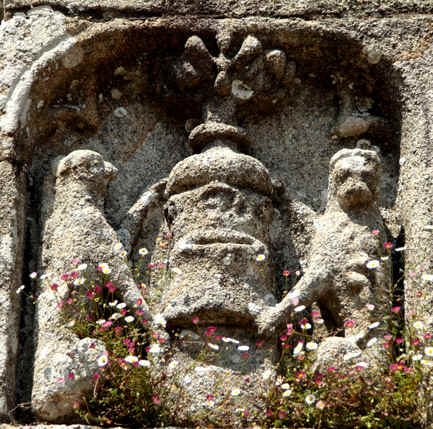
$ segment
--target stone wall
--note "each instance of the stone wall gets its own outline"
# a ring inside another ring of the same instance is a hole
[[[24,306],[20,324],[20,302],[15,292],[22,282],[29,293],[34,293],[28,274],[44,265],[41,256],[44,212],[42,200],[55,195],[51,168],[54,159],[79,149],[94,150],[118,169],[118,176],[108,186],[103,213],[111,228],[119,232],[131,206],[151,187],[170,175],[177,163],[197,152],[187,137],[194,127],[207,121],[203,109],[213,92],[210,75],[200,72],[200,63],[188,70],[187,43],[192,36],[199,36],[212,58],[218,58],[224,48],[225,59],[234,59],[250,35],[259,41],[265,60],[257,60],[257,67],[266,71],[251,100],[235,103],[231,126],[241,127],[248,137],[247,153],[266,168],[274,188],[272,196],[273,217],[266,239],[274,277],[266,282],[271,290],[275,283],[277,299],[282,286],[280,273],[285,269],[308,270],[312,238],[327,204],[329,161],[341,148],[354,149],[364,138],[379,149],[383,167],[378,206],[393,243],[406,246],[404,269],[419,273],[414,277],[408,276],[404,286],[406,314],[417,310],[417,291],[424,289],[426,305],[433,299],[432,283],[422,279],[422,273],[433,273],[433,224],[431,203],[433,196],[432,134],[430,124],[433,96],[432,73],[433,1],[292,0],[288,1],[129,1],[9,0],[4,5],[5,15],[0,27],[0,177],[3,192],[0,201],[1,254],[0,259],[0,317],[3,322],[0,332],[0,414],[6,419],[16,402],[30,399],[33,358],[26,336],[32,335],[32,324]],[[155,204],[134,232],[133,252],[144,246],[153,251],[157,237],[167,227],[163,222],[163,203]],[[281,76],[266,63],[267,52],[282,52],[285,67]],[[250,86],[240,88],[239,100],[260,80],[253,75]],[[424,325],[433,329],[433,315],[424,313]],[[208,115],[224,116],[217,108]],[[17,373],[20,389],[15,389]],[[17,352],[21,363],[16,369]]]

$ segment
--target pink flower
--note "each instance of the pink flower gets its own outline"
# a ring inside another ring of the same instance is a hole
[[[393,246],[391,242],[385,242],[384,244],[384,248],[387,249],[391,249]]]
[[[172,237],[172,235],[169,231],[166,235],[167,240],[168,239],[171,239]]]
[[[69,298],[67,301],[67,304],[71,305],[73,302],[73,298]]]
[[[64,274],[59,278],[64,281],[68,280],[69,276],[68,274]]]
[[[258,348],[262,347],[263,343],[264,342],[260,341],[256,343],[256,345]]]
[[[395,371],[398,370],[398,363],[394,363],[390,365],[389,364],[389,368],[391,371]]]
[[[221,341],[222,337],[221,335],[218,335],[214,337],[214,340],[219,341]]]
[[[372,234],[376,236],[379,235],[380,231],[378,229],[374,229],[373,231],[372,229]]]
[[[424,336],[425,341],[426,340],[430,340],[432,337],[432,335],[431,334],[427,332]]]
[[[96,373],[91,377],[96,380],[100,378],[101,374],[100,376],[100,373]]]
[[[87,291],[86,294],[87,298],[92,299],[95,297],[95,293],[92,291]]]
[[[242,353],[241,356],[243,358],[248,358],[248,353]]]
[[[57,308],[61,309],[63,307],[64,303],[64,301],[62,300],[57,303]]]
[[[420,344],[420,340],[417,338],[413,340],[412,341],[412,345],[414,346],[418,346]]]
[[[344,326],[347,328],[351,328],[355,326],[355,321],[354,321],[350,319],[348,321],[347,319],[344,323]]]
[[[402,306],[396,306],[392,307],[391,311],[394,313],[398,313],[400,311],[401,307]]]
[[[386,334],[385,333],[384,338],[386,341],[390,341],[392,339],[392,335],[390,334]]]
[[[77,259],[73,259],[72,262],[73,265],[77,265],[79,262],[79,260]]]
[[[399,344],[403,343],[403,338],[399,338],[401,337],[397,338],[396,337],[395,341],[398,345]]]
[[[116,289],[114,285],[110,282],[107,282],[105,285],[108,289],[110,292],[114,292]]]
[[[77,278],[78,276],[78,272],[77,271],[73,271],[71,274],[71,278]]]
[[[269,417],[273,415],[273,411],[271,409],[267,409],[266,414],[267,417]]]
[[[289,336],[293,333],[294,329],[293,325],[294,324],[290,323],[288,324],[287,325],[287,330],[286,335]]]
[[[194,324],[198,324],[199,322],[199,317],[195,317],[192,319],[192,323]]]
[[[286,277],[288,277],[290,275],[290,271],[288,270],[284,270],[283,272],[283,276]]]
[[[214,332],[216,331],[216,327],[215,326],[211,326],[207,328],[208,331],[213,333]]]
[[[139,316],[143,315],[146,313],[142,310],[136,310],[136,314]]]
[[[75,400],[73,404],[73,408],[75,409],[79,408],[80,404],[80,402],[76,400]]]
[[[296,379],[298,382],[305,379],[306,377],[306,373],[303,371],[299,371],[296,376]]]
[[[72,372],[71,371],[68,375],[68,379],[73,380],[75,378],[75,374]]]
[[[157,395],[153,395],[152,398],[153,403],[157,405],[160,405],[161,402],[158,396]]]
[[[136,301],[136,306],[141,306],[143,304],[143,300],[140,298],[139,297]]]
[[[102,287],[98,285],[94,287],[94,291],[97,295],[98,294],[102,292]]]
[[[286,336],[288,335],[282,335],[280,338],[280,340],[284,342],[285,341],[286,341],[288,337]]]
[[[107,321],[105,321],[102,326],[105,328],[110,327],[112,326],[113,322],[109,320]]]
[[[315,318],[320,316],[320,313],[317,311],[312,311],[312,317]]]

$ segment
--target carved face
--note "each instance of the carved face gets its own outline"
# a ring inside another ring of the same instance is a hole
[[[370,162],[363,156],[349,156],[336,161],[333,172],[332,171],[335,189],[335,195],[339,203],[343,208],[350,209],[366,207],[373,203],[377,198],[377,191],[380,171],[376,163]]]
[[[272,221],[273,207],[270,199],[252,190],[238,188],[219,182],[212,183],[172,196],[169,201],[166,208],[166,216],[176,239],[187,236],[197,244],[216,243],[251,245],[258,241],[268,242],[268,227]]]

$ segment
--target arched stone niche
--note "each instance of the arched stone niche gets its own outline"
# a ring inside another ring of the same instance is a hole
[[[211,54],[218,56],[216,37],[230,25],[230,55],[235,55],[247,35],[254,35],[266,50],[281,49],[293,69],[282,88],[285,96],[268,99],[260,105],[246,105],[237,115],[238,122],[247,132],[252,142],[248,153],[265,164],[280,191],[274,201],[274,219],[271,230],[271,256],[275,266],[275,278],[282,288],[281,273],[284,268],[295,270],[304,267],[316,218],[325,208],[330,157],[342,148],[354,148],[362,137],[381,150],[384,169],[381,190],[381,209],[394,236],[399,233],[399,215],[395,208],[399,170],[400,145],[399,76],[387,58],[344,31],[328,30],[325,24],[279,20],[231,21],[161,19],[144,23],[119,22],[92,26],[54,48],[45,62],[42,57],[29,74],[25,96],[17,98],[22,104],[17,122],[8,132],[14,135],[16,163],[29,165],[32,179],[29,218],[33,219],[32,236],[24,265],[36,262],[40,245],[39,204],[44,193],[43,181],[52,174],[49,165],[57,155],[66,155],[75,149],[92,149],[119,168],[119,177],[110,184],[104,211],[112,226],[117,229],[128,210],[146,189],[168,175],[175,164],[192,153],[187,143],[186,120],[201,118],[200,106],[210,90],[207,80],[199,89],[179,89],[174,70],[189,36],[199,35]],[[143,246],[153,249],[163,219],[162,211],[156,210],[135,244],[135,250]],[[367,129],[337,132],[337,127],[350,117],[375,119]]]
[[[26,161],[32,158],[32,172],[38,185],[47,172],[46,162],[53,157],[80,148],[96,150],[120,169],[119,178],[111,184],[106,209],[108,217],[115,227],[144,189],[168,175],[175,163],[189,154],[184,126],[186,120],[200,117],[200,104],[209,88],[182,93],[175,85],[171,66],[182,53],[185,42],[189,36],[196,34],[202,38],[212,54],[218,54],[214,36],[224,27],[224,22],[196,21],[189,26],[183,21],[169,23],[104,25],[78,34],[75,42],[56,58],[44,65],[34,77],[29,94],[27,124],[17,140],[17,158]],[[393,210],[397,191],[399,167],[399,122],[398,77],[385,57],[378,63],[380,52],[374,52],[344,32],[326,31],[325,25],[309,26],[304,23],[279,21],[270,27],[264,19],[262,25],[249,26],[248,21],[230,22],[233,56],[249,33],[258,37],[266,49],[281,48],[295,66],[292,79],[287,85],[286,95],[277,103],[277,107],[249,107],[239,114],[239,122],[253,139],[250,154],[264,163],[274,177],[281,180],[291,201],[301,204],[316,213],[322,212],[326,202],[328,163],[332,155],[342,147],[352,148],[360,138],[366,138],[380,148],[384,163],[381,198],[381,204],[394,232],[399,233]],[[335,138],[333,131],[343,115],[348,115],[351,107],[354,115],[373,115],[384,119],[384,123],[358,135]],[[295,238],[306,247],[308,240],[300,235]],[[305,250],[292,253],[289,258],[303,255]],[[292,267],[297,261],[285,260]],[[354,104],[348,107],[348,97]]]

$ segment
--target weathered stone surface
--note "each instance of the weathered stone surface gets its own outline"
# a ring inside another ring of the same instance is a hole
[[[25,189],[23,172],[18,168],[8,161],[0,161],[0,184],[2,191],[0,198],[0,329],[0,419],[7,418],[9,412],[14,406],[16,385],[15,376],[18,348],[18,342],[20,311],[20,298],[17,291],[20,286],[22,268],[24,229]]]
[[[432,70],[431,21],[432,1],[312,1],[259,2],[252,1],[162,2],[31,1],[15,0],[6,2],[7,16],[0,29],[0,87],[1,131],[0,160],[32,161],[33,201],[41,201],[42,182],[54,157],[79,149],[94,149],[119,168],[119,177],[111,183],[100,219],[108,218],[112,226],[103,223],[111,232],[122,225],[133,254],[142,245],[152,250],[161,227],[164,181],[176,163],[190,155],[182,125],[188,120],[188,132],[202,121],[224,121],[232,127],[224,136],[234,137],[243,126],[242,142],[249,136],[248,153],[267,169],[270,178],[254,184],[254,192],[237,186],[235,169],[230,170],[223,157],[213,160],[222,171],[198,165],[197,170],[207,170],[196,189],[176,189],[169,198],[176,201],[184,192],[194,198],[179,202],[188,214],[199,214],[196,221],[178,215],[175,240],[177,245],[188,226],[210,226],[213,220],[204,214],[214,210],[216,224],[227,221],[221,213],[231,194],[247,201],[248,228],[258,232],[253,207],[260,204],[255,190],[266,191],[272,183],[272,223],[268,223],[269,231],[259,233],[268,250],[267,259],[266,288],[282,281],[270,272],[274,263],[277,275],[284,269],[310,268],[320,245],[311,241],[314,225],[325,229],[344,216],[337,215],[324,226],[317,219],[326,207],[329,159],[342,147],[353,149],[358,139],[366,136],[382,150],[383,170],[379,206],[394,239],[402,240],[402,225],[407,245],[406,268],[417,273],[405,283],[406,314],[413,310],[429,330],[432,324],[430,312],[419,313],[419,290],[423,291],[422,305],[430,303],[433,292],[427,276],[433,270],[431,218],[432,187],[430,118]],[[351,303],[351,299],[339,299],[347,317],[354,311],[359,329],[370,322]],[[254,97],[258,89],[277,81],[275,97],[265,103]],[[216,127],[195,128],[199,138],[190,143],[199,152]],[[220,100],[203,108],[203,100],[213,91],[238,99],[237,104]],[[6,258],[7,267],[0,275],[19,277],[18,257]],[[202,257],[190,271],[191,261],[183,261],[185,277],[199,279]],[[221,242],[209,259],[225,256],[207,271],[223,265],[228,246]],[[203,207],[204,190],[215,192],[216,208]],[[333,338],[326,344],[328,356],[339,350],[341,340]],[[185,372],[194,360],[194,355],[175,349],[185,362]],[[337,238],[337,242],[348,256],[354,243]],[[348,276],[351,283],[365,280],[356,269]],[[28,216],[48,217],[34,205]],[[237,56],[244,71],[228,65]],[[204,386],[191,383],[191,397]],[[214,174],[222,184],[205,183]],[[173,284],[165,296],[177,295]],[[239,258],[239,265],[248,266],[251,261]],[[350,109],[345,109],[343,100],[347,93]],[[372,250],[367,251],[367,259],[378,257]],[[8,313],[13,297],[8,297],[5,305]],[[1,213],[0,225],[11,218]],[[242,217],[235,215],[233,225],[241,223]],[[242,319],[245,327],[253,320],[249,317]],[[33,242],[33,255],[38,252],[38,243]],[[176,320],[185,322],[194,312]],[[142,20],[127,20],[140,15]],[[242,270],[230,273],[235,278]],[[209,320],[219,320],[211,313]],[[307,271],[302,284],[310,277]]]
[[[319,218],[316,224],[316,233],[311,244],[311,254],[305,274],[283,301],[275,306],[267,309],[260,314],[259,326],[264,331],[283,325],[289,321],[290,312],[299,305],[308,306],[317,301],[329,330],[343,330],[345,339],[334,340],[332,346],[324,343],[318,351],[319,360],[318,365],[329,364],[330,349],[335,349],[339,340],[340,353],[334,350],[332,356],[336,359],[334,366],[342,363],[349,350],[353,354],[354,345],[358,346],[359,358],[373,366],[379,363],[385,364],[390,357],[389,352],[376,340],[389,331],[386,321],[391,313],[391,288],[392,280],[389,256],[382,244],[387,241],[387,232],[377,205],[381,167],[379,158],[375,151],[359,149],[343,149],[334,155],[330,162],[330,174],[327,207],[323,216]]]
[[[229,2],[222,0],[211,0],[200,3],[189,1],[174,0],[169,2],[164,2],[160,0],[142,0],[138,1],[126,0],[115,2],[111,0],[88,0],[79,3],[72,0],[9,0],[6,4],[6,10],[12,10],[27,7],[32,7],[43,5],[65,8],[73,13],[88,12],[131,12],[147,14],[193,15],[208,15],[214,17],[232,17],[237,18],[241,17],[256,16],[284,17],[313,16],[359,15],[363,16],[374,15],[390,15],[398,13],[431,13],[433,9],[433,3],[429,0],[383,0],[379,2],[371,2],[344,0],[304,0],[300,1],[294,0],[280,1],[268,0],[259,2],[255,0],[237,0]]]
[[[52,166],[54,178],[48,176],[45,185],[42,205],[42,242],[40,274],[47,276],[38,287],[36,310],[36,332],[38,336],[35,357],[32,398],[32,409],[40,418],[50,421],[65,421],[74,414],[74,401],[80,400],[82,394],[92,386],[92,376],[98,369],[97,360],[105,351],[104,343],[90,338],[80,339],[67,328],[62,307],[67,307],[67,298],[74,297],[73,292],[65,281],[61,280],[61,276],[74,270],[71,260],[77,258],[80,264],[89,265],[80,274],[79,278],[83,280],[83,287],[95,277],[98,264],[105,263],[112,269],[112,281],[116,287],[122,300],[132,308],[142,296],[117,246],[119,242],[114,230],[110,227],[102,213],[106,188],[117,172],[113,165],[103,161],[102,156],[95,152],[87,150],[79,150],[54,161]],[[148,320],[151,314],[146,313]]]

